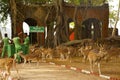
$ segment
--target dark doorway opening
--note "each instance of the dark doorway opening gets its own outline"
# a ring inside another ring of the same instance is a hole
[[[96,40],[100,38],[101,38],[101,36],[102,24],[103,23],[98,20],[94,18],[92,18],[85,20],[82,24],[82,39],[87,39],[88,38]]]
[[[35,27],[37,26],[37,21],[31,18],[28,18],[23,21],[26,22],[29,26],[30,28],[30,26]],[[37,33],[32,33],[34,32],[30,33],[29,34],[30,40],[30,44],[36,44],[37,42]]]

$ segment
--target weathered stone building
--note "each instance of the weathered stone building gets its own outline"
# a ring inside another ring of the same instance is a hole
[[[75,27],[76,27],[74,31],[75,33],[75,37],[76,35],[75,39],[94,38],[92,39],[103,38],[108,37],[108,27],[109,19],[108,21],[109,17],[109,8],[108,4],[105,4],[101,6],[94,6],[94,7],[89,6],[85,7],[87,6],[81,6],[77,7],[76,20],[78,21],[76,21],[77,23]],[[34,6],[19,4],[17,4],[17,9],[19,10],[17,14],[17,21],[16,28],[17,32],[19,32],[23,31],[23,22],[25,22],[30,26],[42,26],[46,27],[46,25],[44,21],[47,15],[48,11],[48,6]],[[71,20],[73,20],[75,8],[76,7],[68,4],[63,4],[63,7],[64,15],[66,15],[68,19],[66,22],[70,22],[68,21]],[[45,41],[45,34],[47,33],[43,32],[41,33],[30,33],[30,39],[31,37],[34,41],[32,42],[36,42],[42,45],[44,45]],[[54,13],[52,13],[50,18],[51,20],[53,16],[54,18]],[[82,24],[82,26],[78,26],[81,24]],[[21,37],[23,37],[22,35]]]

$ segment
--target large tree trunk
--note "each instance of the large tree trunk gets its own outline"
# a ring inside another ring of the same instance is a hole
[[[45,47],[53,47],[54,45],[54,41],[55,43],[54,38],[54,23],[55,19],[54,21],[54,16],[50,16],[53,14],[55,14],[55,7],[52,6],[47,8],[49,9],[46,11],[48,11],[46,17],[44,21],[47,27],[47,34],[46,32],[47,35],[45,41]]]
[[[63,0],[57,0],[57,20],[56,21],[57,23],[56,28],[57,26],[56,36],[58,44],[58,45],[64,42],[70,41],[69,40],[68,34],[69,35],[68,31],[68,27],[65,25],[67,24],[66,21],[66,17],[65,16],[67,15],[64,15],[63,4]]]
[[[66,37],[65,33],[66,35],[65,30],[64,32],[62,28],[65,28],[64,24],[65,22],[64,23],[63,9],[62,8],[63,4],[62,6],[63,0],[55,0],[54,3],[55,4],[54,8],[55,10],[53,11],[57,11],[55,13],[56,18],[55,16],[55,20],[50,20],[51,15],[49,14],[52,13],[48,11],[48,14],[46,16],[45,22],[47,26],[47,34],[46,43],[46,47],[54,47],[60,44],[64,41],[66,40],[63,40],[67,38]],[[54,21],[56,22],[56,26],[54,29],[54,25],[52,25],[50,24],[55,22]],[[51,9],[53,8],[49,8]],[[51,11],[53,10],[49,10]]]
[[[73,20],[75,24],[75,39],[78,39],[78,35],[77,37],[78,32],[78,28],[77,25],[78,27],[77,22],[77,14],[78,6],[75,6],[74,17],[73,15]]]
[[[12,25],[11,23],[12,28],[11,26],[12,30],[12,38],[16,33],[16,20],[17,12],[16,5],[16,1],[14,0],[10,0],[9,4],[10,2],[10,8],[11,14],[10,12],[11,17],[11,21]]]
[[[56,17],[54,17],[55,19],[54,20],[50,20],[49,23],[53,23],[56,22],[56,27],[54,28],[55,25],[51,25],[49,26],[48,24],[47,28],[48,26],[48,33],[46,41],[47,43],[46,42],[47,46],[51,47],[50,46],[54,47],[64,42],[68,41],[68,31],[67,33],[68,29],[66,27],[66,23],[65,19],[66,19],[64,14],[63,11],[63,0],[56,0],[54,1],[55,5],[54,8],[55,10],[53,11],[56,11],[55,14]],[[46,19],[46,21],[48,21],[48,17],[49,18],[47,14]],[[49,12],[48,13],[49,15]]]

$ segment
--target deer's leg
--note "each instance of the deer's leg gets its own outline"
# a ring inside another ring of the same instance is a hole
[[[90,70],[93,74],[93,63],[94,62],[90,61]]]
[[[51,53],[50,55],[50,59],[53,59],[53,57]]]
[[[49,54],[48,52],[46,55],[46,58],[52,59],[51,56],[50,52]]]
[[[69,54],[66,53],[65,56],[67,61],[69,58]]]
[[[28,61],[25,59],[24,58],[24,62],[23,67],[26,63]]]
[[[39,65],[39,59],[37,59],[37,68]]]
[[[9,76],[11,74],[10,71],[10,66],[8,64],[6,67],[6,70]]]
[[[45,59],[45,53],[42,53],[42,60],[44,63]]]
[[[10,68],[11,66],[7,64],[8,65],[5,65],[6,70],[5,74],[5,78],[4,76],[5,80],[8,80],[8,76],[9,77],[11,73],[10,72]],[[7,72],[7,73],[6,74],[6,72]]]
[[[20,78],[18,70],[16,66],[16,64],[17,63],[13,62],[13,66],[17,73],[18,79]]]
[[[53,56],[51,52],[48,54],[46,55],[49,56],[49,59],[53,59]]]
[[[15,52],[14,56],[14,60],[18,59],[17,58],[17,54]]]
[[[98,70],[100,75],[101,75],[100,64],[99,62],[98,64]]]
[[[71,59],[72,61],[72,57],[69,53],[69,58],[70,64],[72,62]]]
[[[60,60],[64,60],[65,58],[64,54],[62,53],[60,53]]]
[[[28,61],[28,65],[31,66],[32,60],[33,59],[29,59],[25,60]]]
[[[87,57],[88,56],[84,55],[82,62],[86,62],[85,61]]]
[[[69,52],[65,55],[67,55],[66,57],[67,61],[70,57],[70,53],[72,52],[68,51]]]

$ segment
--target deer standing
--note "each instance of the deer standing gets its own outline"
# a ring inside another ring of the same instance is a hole
[[[7,76],[4,76],[3,79],[8,80],[7,77],[8,76],[12,75],[11,74],[11,69],[12,67],[16,70],[18,78],[19,80],[20,77],[19,76],[18,69],[17,69],[15,60],[12,58],[4,58],[0,59],[0,65],[1,69],[5,69],[5,70],[7,73],[6,72]]]

